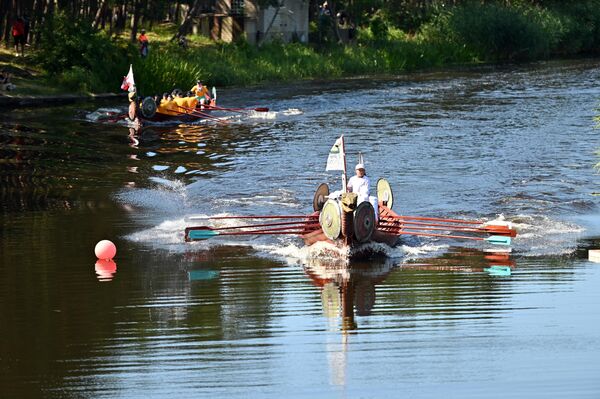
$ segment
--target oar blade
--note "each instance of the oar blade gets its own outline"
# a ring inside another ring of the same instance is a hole
[[[185,236],[186,241],[191,241],[206,240],[220,234],[218,232],[207,228],[192,228],[186,230],[186,238]]]
[[[493,244],[498,245],[511,245],[512,239],[511,241],[511,237],[507,236],[501,236],[495,235],[485,238],[484,239],[484,240]]]
[[[513,237],[513,238],[517,236],[517,232],[516,229],[505,227],[507,226],[497,225],[487,225],[481,228],[495,235],[500,235]]]
[[[510,276],[511,274],[511,268],[507,266],[492,266],[488,268],[484,268],[485,273],[486,272],[492,276]]]

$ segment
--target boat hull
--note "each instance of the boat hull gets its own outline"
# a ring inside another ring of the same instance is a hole
[[[399,241],[399,235],[392,232],[390,228],[383,227],[377,224],[370,238],[367,242],[358,242],[351,238],[347,240],[344,236],[334,240],[327,237],[321,228],[316,229],[305,233],[301,235],[306,246],[312,247],[318,245],[319,248],[314,250],[320,255],[322,255],[350,260],[356,260],[380,257],[385,257],[389,248],[398,245]],[[379,217],[399,216],[380,202],[378,209],[379,209]],[[384,246],[375,244],[386,244]],[[319,215],[316,211],[314,215]]]
[[[211,118],[210,110],[208,110],[197,108],[197,111],[202,113],[207,115],[206,116],[202,115],[183,114],[175,115],[161,114],[163,113],[156,112],[152,118],[146,118],[138,114],[138,118],[143,122],[157,123],[166,122],[174,122],[181,123],[192,122]]]

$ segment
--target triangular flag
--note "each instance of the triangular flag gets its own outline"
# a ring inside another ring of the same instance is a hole
[[[340,136],[336,141],[329,153],[327,161],[326,171],[345,170],[344,165],[343,141],[343,136]]]
[[[130,64],[130,68],[128,74],[124,78],[120,89],[131,92],[135,91],[135,84],[133,72],[132,67]]]

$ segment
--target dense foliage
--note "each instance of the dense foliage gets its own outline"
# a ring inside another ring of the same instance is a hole
[[[409,70],[475,62],[523,61],[586,53],[597,54],[600,48],[600,0],[546,0],[447,0],[375,0],[329,1],[332,12],[328,18],[319,17],[319,2],[311,0],[311,37],[315,41],[309,44],[270,42],[256,46],[250,45],[242,38],[233,43],[212,42],[195,36],[195,45],[188,49],[183,49],[170,40],[177,28],[178,7],[203,10],[199,0],[172,2],[153,0],[128,1],[122,0],[80,0],[76,8],[71,1],[25,0],[20,5],[35,4],[38,12],[43,5],[55,4],[32,27],[40,65],[59,82],[71,90],[100,92],[117,90],[121,77],[126,73],[129,63],[133,63],[139,88],[146,94],[159,92],[175,87],[188,88],[198,76],[216,86],[253,84],[261,82],[304,79],[318,77],[337,77],[354,74],[398,73]],[[164,17],[174,29],[159,33],[163,25],[154,25],[150,56],[141,60],[135,44],[130,44],[137,23],[148,28]],[[334,29],[338,20],[336,10],[357,29],[354,39],[346,43],[339,42]],[[119,31],[126,28],[124,18],[133,21],[130,34]],[[282,4],[276,0],[261,0],[261,4],[275,6]]]
[[[128,49],[126,44],[119,46],[104,33],[93,28],[87,23],[80,21],[74,21],[60,13],[55,15],[46,25],[42,33],[42,39],[39,50],[36,54],[36,60],[49,74],[59,77],[59,83],[69,89],[76,91],[89,91],[93,92],[114,91],[118,84],[119,78],[128,65]]]

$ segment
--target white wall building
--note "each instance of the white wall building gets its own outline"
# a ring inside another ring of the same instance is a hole
[[[204,13],[199,16],[193,28],[193,33],[208,36],[216,40],[232,42],[244,34],[249,43],[254,44],[260,41],[266,41],[277,39],[287,42],[296,40],[304,43],[308,42],[309,25],[308,20],[309,5],[307,0],[279,0],[281,8],[269,7],[261,10],[256,0],[216,0],[214,6],[214,12]]]

